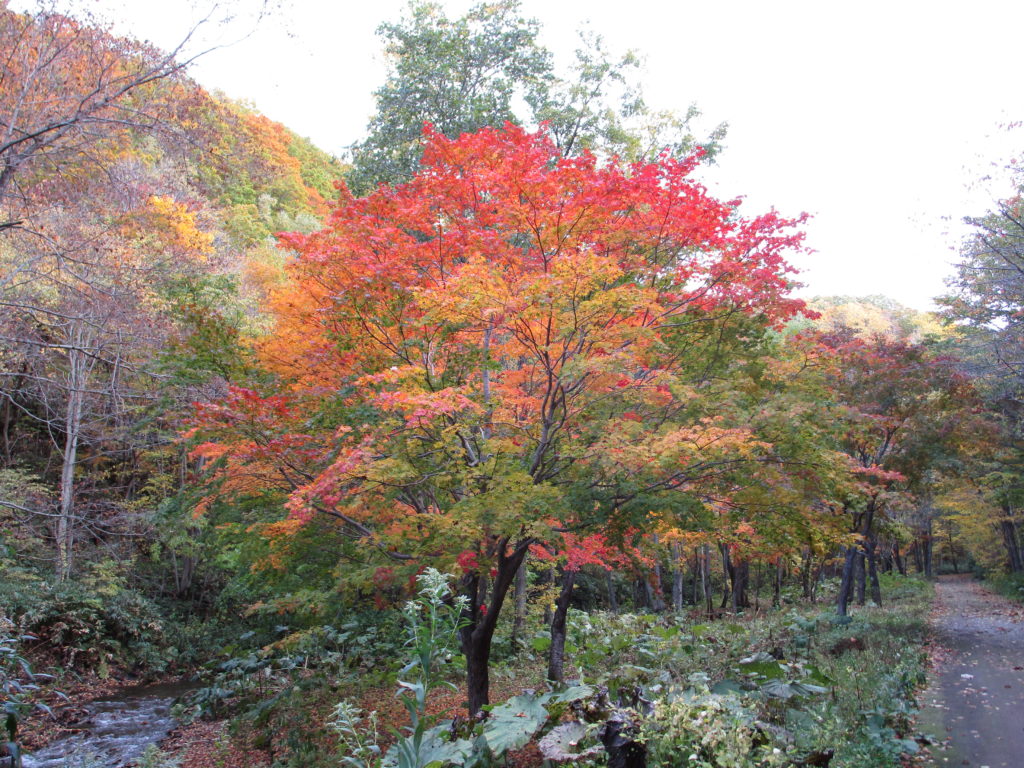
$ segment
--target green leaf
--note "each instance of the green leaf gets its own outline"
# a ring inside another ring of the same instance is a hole
[[[535,696],[518,695],[494,707],[484,725],[483,733],[488,745],[495,755],[523,747],[544,724],[548,718],[548,714],[539,698]]]
[[[809,664],[805,666],[808,673],[807,679],[826,686],[833,685],[835,681],[833,679],[823,672],[815,665]]]
[[[785,670],[776,658],[765,652],[759,652],[751,656],[743,659],[738,662],[738,666],[746,673],[768,679],[775,679],[785,677]]]
[[[911,739],[900,739],[898,741],[904,752],[911,754],[916,754],[919,750],[919,746],[915,740]]]
[[[425,768],[449,765],[463,765],[472,751],[472,743],[464,739],[448,741],[443,738],[450,728],[450,721],[446,721],[431,728],[424,732],[417,750],[415,735],[405,737],[396,742],[388,751],[381,762],[382,768],[396,768],[404,762],[399,759],[402,752],[414,758],[410,761],[418,768]]]
[[[743,689],[737,681],[730,679],[724,679],[717,683],[710,689],[712,693],[720,695],[737,694],[742,693]]]
[[[566,762],[584,759],[599,754],[603,748],[599,743],[583,749],[578,745],[587,737],[587,725],[578,721],[572,721],[558,726],[540,740],[538,746],[545,759],[557,762]]]
[[[548,695],[546,701],[549,703],[570,703],[584,699],[594,694],[593,688],[587,685],[577,685],[571,686],[563,690],[554,692]]]
[[[826,692],[827,689],[818,686],[796,682],[786,682],[782,680],[774,679],[764,683],[761,687],[761,691],[770,697],[785,700],[795,697],[808,697],[815,694]]]

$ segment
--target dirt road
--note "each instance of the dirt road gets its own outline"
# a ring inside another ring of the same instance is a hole
[[[922,698],[921,728],[941,743],[931,750],[935,766],[972,766],[976,768],[1024,768],[1024,608],[990,592],[970,577],[944,577],[936,584],[937,598],[933,623],[939,648],[931,685]]]

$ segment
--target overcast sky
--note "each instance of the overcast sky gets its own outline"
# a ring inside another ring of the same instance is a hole
[[[812,213],[807,242],[817,252],[797,260],[806,295],[883,293],[913,307],[928,309],[950,271],[962,215],[981,212],[994,190],[969,186],[995,162],[1005,161],[1024,139],[1024,131],[1007,134],[999,125],[1024,118],[1024,90],[1018,85],[1024,2],[808,1],[671,2],[651,0],[523,0],[524,12],[543,22],[543,42],[568,64],[580,25],[587,21],[614,52],[634,48],[647,59],[643,85],[652,106],[683,111],[693,101],[703,110],[707,126],[728,121],[730,129],[718,168],[703,171],[708,182],[724,196],[746,195],[748,214],[774,207],[785,214]],[[192,72],[204,85],[253,102],[260,110],[336,154],[360,138],[373,108],[372,92],[386,75],[375,27],[400,17],[406,0],[291,0],[278,17],[262,24],[249,39],[204,57]],[[139,0],[95,0],[137,36],[168,46],[177,40],[193,18],[189,0],[164,0],[159,9]],[[452,16],[465,12],[471,2],[444,1]]]

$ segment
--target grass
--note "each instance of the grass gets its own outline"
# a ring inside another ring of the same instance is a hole
[[[1012,600],[1019,602],[1024,603],[1024,574],[1015,574],[993,573],[986,576],[986,584],[991,587],[994,591]]]

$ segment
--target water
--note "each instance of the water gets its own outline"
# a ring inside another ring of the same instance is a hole
[[[124,768],[140,758],[148,746],[165,738],[177,723],[170,714],[171,707],[177,698],[195,687],[189,684],[173,683],[143,686],[125,690],[108,699],[94,701],[86,705],[87,715],[75,725],[83,730],[59,739],[23,759],[23,768]]]

